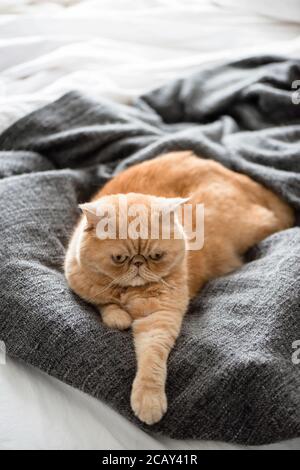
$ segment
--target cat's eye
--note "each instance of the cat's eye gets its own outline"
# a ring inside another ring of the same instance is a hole
[[[164,253],[162,252],[155,252],[149,256],[151,260],[156,261],[158,261],[162,259],[164,255]]]
[[[115,263],[119,264],[123,264],[128,258],[128,256],[123,254],[119,254],[117,255],[112,255],[112,259]]]

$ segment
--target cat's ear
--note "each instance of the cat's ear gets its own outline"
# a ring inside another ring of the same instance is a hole
[[[92,202],[88,203],[80,204],[79,207],[82,211],[85,216],[86,216],[87,222],[89,227],[95,227],[99,221],[99,217],[97,214],[97,205],[95,202]]]
[[[163,212],[165,213],[169,213],[175,211],[182,205],[190,200],[190,197],[184,198],[177,197],[175,198],[162,198],[162,201],[160,206]]]

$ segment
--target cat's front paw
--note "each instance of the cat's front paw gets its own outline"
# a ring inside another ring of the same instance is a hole
[[[105,308],[102,312],[102,317],[103,323],[107,326],[111,328],[122,330],[127,330],[125,329],[131,328],[130,327],[132,323],[132,319],[128,313],[120,308],[116,307],[105,310]]]
[[[151,387],[147,385],[142,381],[138,379],[134,379],[131,396],[131,406],[134,413],[141,421],[149,425],[159,422],[167,410],[167,400],[166,395],[164,389],[155,387]]]

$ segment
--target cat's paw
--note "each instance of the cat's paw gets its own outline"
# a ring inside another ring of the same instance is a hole
[[[131,406],[134,413],[141,421],[149,425],[159,422],[167,410],[167,400],[165,392],[163,389],[152,388],[137,379],[134,379],[131,395]]]
[[[120,330],[124,330],[129,329],[132,323],[132,319],[128,313],[120,308],[116,307],[116,308],[105,311],[102,312],[102,319],[104,324],[110,328],[118,329]]]

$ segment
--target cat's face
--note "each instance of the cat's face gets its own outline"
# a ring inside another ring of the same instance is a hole
[[[97,201],[81,206],[86,218],[86,225],[80,242],[80,263],[90,270],[108,276],[117,285],[125,287],[132,286],[140,286],[153,282],[158,282],[176,270],[185,261],[186,247],[186,242],[182,227],[172,212],[172,208],[185,201],[178,199],[169,199],[131,193],[125,196],[127,205],[126,219],[119,219],[120,210],[125,215],[123,205],[121,209],[119,195],[108,196]],[[116,209],[116,237],[103,239],[103,232],[105,227],[103,215],[109,215],[104,209],[109,206]],[[120,224],[124,228],[124,220],[126,220],[126,235],[124,239],[120,237]],[[138,207],[140,216],[138,222],[136,212],[132,209]],[[169,232],[162,232],[167,220]],[[166,214],[171,211],[170,217],[163,218],[162,214]],[[99,216],[99,208],[102,204],[102,215]],[[156,223],[156,236],[152,229]],[[143,232],[143,237],[137,236]],[[131,225],[131,231],[127,229]]]

